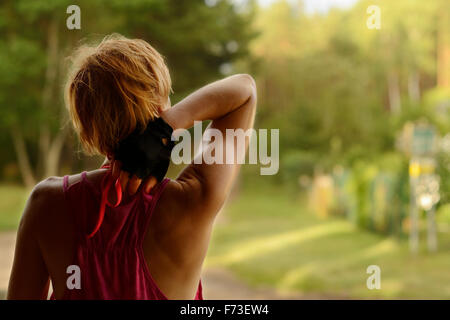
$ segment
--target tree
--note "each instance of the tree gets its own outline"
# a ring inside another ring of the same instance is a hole
[[[258,119],[261,126],[282,128],[280,152],[288,153],[302,150],[322,155],[327,152],[327,157],[318,156],[317,162],[336,162],[358,150],[359,156],[365,157],[394,148],[396,120],[410,107],[417,108],[422,102],[422,92],[436,85],[436,46],[437,14],[448,6],[448,2],[438,0],[431,3],[413,0],[379,1],[375,3],[381,10],[381,29],[368,29],[366,25],[367,14],[366,9],[374,2],[362,0],[348,10],[333,9],[325,14],[304,14],[301,4],[292,5],[291,1],[280,0],[267,8],[260,10],[256,18],[256,25],[261,35],[252,45],[252,52],[262,63],[257,79],[260,94]]]

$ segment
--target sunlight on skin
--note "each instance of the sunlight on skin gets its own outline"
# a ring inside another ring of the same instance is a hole
[[[293,244],[298,245],[307,241],[310,241],[321,237],[328,236],[338,233],[350,233],[354,231],[354,226],[344,221],[340,221],[299,230],[280,233],[272,236],[266,236],[235,245],[230,248],[227,253],[219,256],[208,258],[206,262],[206,266],[224,265],[228,265],[267,254]]]

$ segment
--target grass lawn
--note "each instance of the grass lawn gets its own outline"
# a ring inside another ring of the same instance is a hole
[[[27,199],[30,193],[22,186],[5,184],[0,184],[0,231],[5,230],[12,230],[17,229]]]
[[[422,299],[443,298],[450,299],[450,234],[439,233],[439,251],[434,254],[428,253],[425,247],[425,235],[421,235],[422,246],[419,254],[415,256],[410,254],[407,239],[399,240],[358,229],[340,217],[322,221],[306,210],[303,202],[282,188],[253,186],[241,187],[242,193],[228,204],[217,221],[206,263],[207,267],[222,267],[232,270],[239,278],[254,286],[270,286],[286,292],[292,291],[332,298],[418,298]],[[381,269],[381,290],[368,290],[366,284],[367,277],[366,270],[369,265],[378,265]]]

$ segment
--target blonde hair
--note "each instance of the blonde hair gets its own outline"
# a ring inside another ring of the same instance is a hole
[[[73,65],[65,88],[65,101],[76,132],[86,153],[92,155],[96,154],[109,155],[113,153],[119,142],[131,133],[137,128],[143,132],[148,122],[159,116],[159,111],[168,101],[168,97],[171,91],[171,78],[167,67],[162,56],[146,41],[138,39],[128,39],[119,35],[113,35],[105,38],[96,46],[84,45],[78,48],[72,57]]]

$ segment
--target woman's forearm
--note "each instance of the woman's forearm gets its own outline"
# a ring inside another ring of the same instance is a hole
[[[195,121],[214,120],[218,119],[241,107],[254,93],[256,89],[255,83],[252,77],[246,74],[237,74],[209,84],[194,92],[171,108],[166,110],[161,113],[161,117],[175,129],[184,128],[184,129],[192,127]]]

